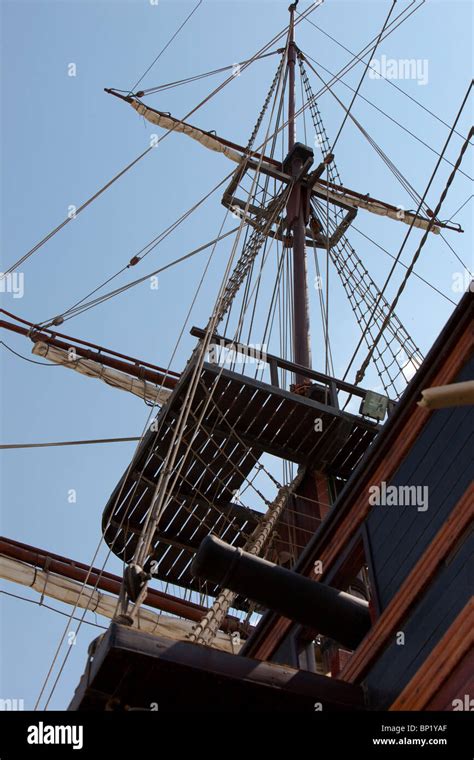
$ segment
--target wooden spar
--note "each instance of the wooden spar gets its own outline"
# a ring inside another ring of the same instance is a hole
[[[295,142],[296,127],[295,122],[295,77],[296,55],[296,48],[294,38],[294,11],[297,3],[295,3],[289,7],[290,17],[290,38],[287,56],[287,61],[289,88],[288,109],[288,153],[293,149]]]
[[[171,394],[171,390],[161,388],[155,384],[150,383],[145,380],[132,377],[127,373],[105,367],[101,362],[97,362],[72,355],[63,349],[59,349],[43,341],[39,341],[34,344],[32,353],[64,367],[75,371],[87,377],[98,379],[113,387],[129,392],[144,400],[160,405],[164,404]]]
[[[33,323],[18,316],[4,309],[0,309],[0,313],[5,315],[24,325],[28,325],[32,331],[39,331],[44,332],[54,338],[60,338],[77,343],[100,352],[105,352],[112,356],[132,362],[135,364],[158,371],[179,379],[180,374],[168,369],[163,368],[154,364],[126,355],[82,339],[75,338],[57,331],[46,327],[39,327]]]
[[[170,373],[165,370],[156,371],[148,368],[154,366],[111,351],[116,356],[120,356],[129,361],[124,361],[112,357],[101,352],[108,350],[96,345],[98,351],[94,351],[76,344],[78,342],[87,345],[93,345],[80,341],[68,343],[57,339],[40,329],[35,330],[33,324],[30,330],[0,319],[0,327],[19,334],[29,337],[35,342],[41,341],[57,348],[67,351],[73,349],[74,353],[78,356],[98,362],[104,365],[171,390],[175,387],[180,376],[175,373]],[[53,336],[58,334],[54,332]]]
[[[9,539],[0,536],[0,556],[7,557],[18,561],[33,568],[38,568],[51,571],[64,578],[73,580],[118,596],[122,582],[122,578],[102,569],[91,567],[85,564],[42,549]],[[200,620],[206,612],[206,608],[193,602],[178,598],[166,593],[149,588],[144,604],[148,606],[195,622]],[[228,616],[223,622],[222,629],[227,632],[238,631],[244,634],[244,630],[238,618]]]
[[[441,386],[423,389],[421,393],[422,399],[418,402],[418,406],[430,409],[435,409],[450,408],[454,406],[462,406],[474,404],[474,380],[464,381]]]
[[[309,207],[307,191],[302,187],[301,182],[297,181],[292,189],[287,206],[287,221],[289,230],[293,233],[293,341],[294,362],[305,367],[311,368],[311,361],[309,323],[309,312],[307,286],[306,255],[305,244]],[[287,62],[289,78],[288,123],[288,154],[290,171],[293,177],[299,177],[303,168],[304,160],[295,150],[295,82],[296,48],[294,37],[294,14],[296,2],[290,8],[290,38]],[[305,375],[295,374],[295,384],[301,384],[305,379]]]
[[[95,590],[78,581],[72,580],[61,575],[26,565],[22,562],[0,555],[0,578],[32,588],[43,596],[47,596],[63,603],[89,610],[94,613],[112,619],[116,617],[118,597]],[[192,630],[193,625],[191,621],[156,613],[142,607],[138,619],[138,627],[143,631],[174,640],[184,640]],[[219,632],[211,644],[214,648],[233,653],[235,645],[227,634]],[[71,621],[71,631],[74,632],[76,621]]]

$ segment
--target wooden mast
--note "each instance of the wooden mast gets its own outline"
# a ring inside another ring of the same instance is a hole
[[[293,260],[293,342],[294,362],[303,366],[311,367],[311,361],[309,331],[309,317],[306,262],[305,238],[308,210],[306,200],[306,194],[301,186],[300,182],[296,182],[288,202],[287,209],[288,224],[289,230],[292,234]],[[295,71],[297,51],[294,39],[294,13],[297,5],[297,1],[289,6],[290,18],[290,37],[287,62],[288,68],[289,91],[288,112],[288,154],[290,161],[291,173],[295,178],[300,173],[304,162],[295,150]],[[295,375],[295,384],[301,384],[306,379],[301,375]]]

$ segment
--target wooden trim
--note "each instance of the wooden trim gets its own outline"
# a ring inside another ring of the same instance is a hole
[[[377,622],[364,639],[341,674],[341,679],[351,682],[360,680],[386,645],[419,597],[432,579],[440,566],[468,526],[472,518],[472,505],[474,497],[474,484],[470,485],[451,513],[424,554],[412,570]]]
[[[363,536],[360,530],[352,539],[336,562],[331,566],[325,576],[325,582],[333,587],[345,590],[350,581],[359,571],[365,560],[365,550]]]
[[[319,512],[321,519],[325,518],[331,508],[331,499],[328,484],[328,479],[326,474],[320,471],[316,471],[314,474],[314,478],[316,494],[316,499],[318,503]]]
[[[274,652],[283,637],[289,630],[294,623],[295,622],[283,617],[279,617],[276,622],[269,635],[261,644],[256,654],[251,654],[254,659],[265,660],[269,659]]]
[[[347,544],[364,523],[370,510],[368,496],[367,482],[375,483],[388,482],[409,452],[425,425],[434,413],[418,406],[414,397],[404,412],[404,418],[397,433],[392,447],[387,450],[372,474],[369,470],[358,490],[358,495],[334,531],[331,526],[321,541],[327,544],[326,549],[318,552],[317,558],[323,562],[323,567],[328,570],[344,550]],[[472,349],[473,337],[472,325],[469,321],[458,341],[438,371],[426,381],[430,386],[446,384],[454,380],[469,359]],[[267,636],[253,648],[249,641],[248,655],[260,659],[269,658],[293,623],[283,618],[277,618]],[[314,556],[311,561],[299,571],[310,577],[314,561]],[[326,572],[316,579],[323,580]]]
[[[474,610],[474,602],[472,598],[457,617],[443,637],[437,644],[423,664],[388,710],[393,711],[407,710],[414,711],[423,710],[442,687],[463,657],[467,655],[474,642],[474,626],[473,622]]]
[[[370,588],[370,600],[372,620],[373,624],[378,617],[379,617],[382,612],[376,575],[374,571],[374,565],[372,547],[371,541],[367,527],[367,523],[365,521],[361,529],[365,559],[368,569]]]
[[[471,648],[458,662],[453,671],[448,677],[440,689],[425,706],[423,710],[430,711],[454,711],[454,700],[461,700],[464,710],[468,709],[471,710],[473,702],[471,695],[474,694],[474,648]],[[466,706],[466,695],[470,703]]]

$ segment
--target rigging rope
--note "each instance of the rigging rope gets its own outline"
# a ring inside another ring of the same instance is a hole
[[[183,463],[178,466],[176,473],[172,473],[179,448],[177,444],[182,438],[193,399],[197,389],[202,364],[216,326],[225,314],[231,303],[237,287],[241,284],[259,250],[257,243],[259,237],[264,237],[261,223],[251,236],[247,247],[242,253],[231,275],[229,270],[234,257],[238,239],[235,241],[233,251],[228,263],[213,313],[206,329],[206,336],[201,342],[195,352],[196,362],[174,430],[165,461],[157,482],[151,505],[143,525],[142,534],[134,555],[134,563],[143,567],[157,525],[163,511],[167,505],[165,501],[167,493],[172,493],[181,471]],[[272,206],[270,218],[265,222],[269,229],[291,190],[290,184]],[[263,158],[261,155],[245,208],[246,215]],[[135,604],[134,611],[138,609],[146,592],[146,585]],[[209,404],[209,399],[200,413],[198,425],[200,425]],[[286,56],[289,43],[289,33],[284,51]],[[278,90],[282,86],[281,67]],[[267,142],[271,123],[271,117],[266,137]],[[214,382],[214,391],[221,371]],[[171,474],[174,474],[174,482],[170,484]],[[245,222],[242,218],[241,229]],[[243,161],[247,160],[248,151]],[[255,131],[251,139],[255,139]]]
[[[86,440],[65,441],[55,442],[34,443],[20,444],[0,444],[0,449],[19,449],[38,448],[78,445],[124,442],[139,441],[140,437],[120,437],[118,438],[110,438]]]
[[[338,273],[353,311],[360,325],[363,326],[367,320],[367,313],[371,310],[379,292],[377,287],[346,237],[342,235],[340,239],[330,250],[330,256]],[[391,342],[387,340],[383,351],[377,351],[375,363],[387,395],[399,396],[398,381],[403,375],[403,366],[401,350],[406,351],[408,358],[415,361],[421,361],[421,353],[394,314],[393,325],[389,325],[389,332],[392,336]],[[316,97],[313,93],[303,61],[304,54],[300,54],[299,59],[300,72],[304,83],[307,100],[323,158],[329,156],[331,152],[329,140],[318,107]],[[335,208],[332,213],[330,225],[326,224],[328,237],[332,225],[334,232],[342,222],[344,214],[342,209]],[[333,159],[328,165],[328,176],[333,183],[343,184],[336,163]],[[384,299],[382,308],[378,308],[376,320],[380,321],[384,316],[383,308],[388,308],[388,304]],[[390,351],[392,358],[389,364],[385,361],[383,354],[386,349]],[[389,344],[394,341],[400,345],[396,350],[392,350]],[[394,375],[390,368],[396,364],[399,371]],[[312,205],[315,211],[318,207],[319,201],[315,200]],[[367,339],[371,339],[370,330]],[[328,330],[323,333],[328,337]],[[366,312],[362,307],[364,303]]]
[[[149,547],[157,524],[171,497],[163,504],[165,495],[173,492],[177,481],[180,476],[184,461],[178,466],[177,471],[173,473],[174,462],[179,448],[175,446],[173,454],[170,459],[169,453],[173,449],[174,441],[182,440],[187,417],[191,412],[190,407],[196,391],[200,368],[203,360],[204,352],[208,349],[210,338],[214,331],[216,322],[215,321],[216,316],[219,312],[219,298],[206,332],[206,338],[201,342],[200,347],[197,351],[197,361],[194,376],[194,387],[190,385],[183,403],[178,421],[173,434],[173,439],[170,444],[168,455],[165,459],[166,467],[161,470],[158,482],[155,489],[156,502],[153,496],[152,504],[146,518],[142,533],[142,546],[138,545],[135,554],[134,561],[142,567],[145,558],[149,552]],[[206,403],[200,414],[196,427],[199,427],[213,395],[218,380],[222,372],[222,368],[213,384],[214,388],[209,395]],[[146,585],[134,605],[134,614],[138,610],[146,593]],[[160,506],[153,516],[153,501]],[[175,474],[173,484],[168,485],[171,474]],[[263,465],[259,465],[269,476],[273,478]],[[160,488],[162,477],[165,484]],[[178,428],[181,420],[181,430]],[[273,222],[270,218],[269,225]],[[148,534],[149,538],[145,538]]]
[[[395,256],[382,246],[353,224],[352,223],[351,228],[362,236],[395,261]],[[428,286],[435,292],[442,296],[446,300],[452,304],[456,306],[456,302],[450,298],[448,296],[427,280],[416,272],[413,270],[413,275]],[[398,264],[406,269],[409,267],[403,262],[399,261]]]
[[[50,321],[41,324],[47,327],[54,324],[58,324],[59,319],[61,323],[98,305],[132,288],[178,264],[205,250],[233,234],[240,228],[236,227],[229,231],[220,235],[209,242],[201,246],[165,265],[112,291],[104,294],[91,301],[87,301],[76,307],[72,307],[66,312]]]
[[[136,158],[128,164],[92,196],[80,206],[76,209],[74,218],[69,216],[34,246],[23,256],[0,275],[0,280],[10,273],[14,271],[58,232],[102,194],[113,184],[167,137],[174,129],[172,128],[167,131],[155,144],[149,147]],[[182,118],[182,122],[187,119],[232,81],[234,77],[229,77],[217,87],[196,106]],[[243,66],[242,70],[246,69],[256,58],[266,51],[287,33],[287,26],[281,32],[276,35],[251,58],[248,63]],[[316,7],[311,5],[303,14],[301,14],[295,23],[298,23],[309,15]]]
[[[170,45],[188,21],[194,14],[200,6],[204,0],[198,0],[196,5],[181,24],[166,44],[161,50],[152,63],[146,70],[129,92],[129,95],[144,78],[146,75],[153,67],[162,55]]]
[[[143,98],[142,97],[153,94],[186,84],[220,73],[231,70],[235,70],[236,67],[240,67],[249,62],[250,58],[246,60],[226,66],[218,68],[208,72],[203,73],[179,80],[154,87],[141,90],[134,95],[137,97]],[[256,57],[254,60],[261,60],[276,54],[281,54],[282,50],[278,50],[272,51]],[[123,91],[113,88],[118,92],[127,92],[131,95],[131,91]]]
[[[70,618],[69,614],[56,608],[46,604],[40,600],[32,599],[19,595],[0,589],[0,593],[10,597],[36,605],[42,608],[56,613],[69,618],[74,621],[78,621],[81,619],[76,617]],[[90,621],[85,620],[84,623],[91,626],[98,628],[105,631],[108,628],[106,627]]]
[[[366,65],[350,103],[347,109],[343,120],[336,135],[331,150],[332,154],[336,145],[349,115],[353,105],[361,87],[370,64],[370,60]],[[397,0],[392,0],[392,5],[376,41],[375,45],[370,53],[371,58],[373,57],[378,47],[393,11]]]
[[[343,109],[351,120],[359,130],[405,189],[416,203],[420,203],[421,197],[409,182],[402,174],[391,160],[355,117],[350,112],[350,106],[348,109],[334,92],[329,84],[324,81],[324,80],[314,67],[308,61],[308,67],[312,70]],[[422,202],[421,206],[424,206],[425,211],[429,212],[428,207]],[[334,145],[328,152],[333,154]]]
[[[404,90],[391,79],[384,76],[383,72],[377,71],[378,76],[397,90],[450,130],[450,125],[419,101]],[[305,19],[310,24],[340,47],[350,54],[357,63],[364,62],[363,58],[369,53],[363,51],[367,48],[370,43],[362,50],[357,55],[338,40],[332,36],[319,26],[309,19]],[[408,19],[414,13],[424,4],[425,0],[421,4],[413,9],[401,23]],[[405,13],[410,6],[403,11],[395,18],[393,23]],[[464,139],[465,136],[455,130],[456,135]],[[413,0],[412,5],[417,0]]]
[[[436,150],[404,125],[391,116],[385,111],[359,92],[358,97],[370,105],[401,129],[408,134],[433,153],[438,156],[440,155]],[[332,77],[336,77],[336,75],[326,67],[307,53],[306,51],[303,56],[320,69],[324,71]],[[339,79],[340,83],[353,92],[355,92],[354,88],[347,84],[343,79]],[[459,169],[459,173],[464,175],[469,180],[473,181],[473,177]],[[447,158],[443,156],[443,160],[451,166],[455,165]],[[455,215],[454,215],[447,221],[450,222]]]
[[[13,354],[19,358],[30,363],[37,365],[48,367],[58,367],[59,365],[52,363],[44,362],[33,360],[17,352],[8,345],[4,341],[0,341],[0,345],[1,345]]]
[[[413,221],[412,221],[402,243],[395,260],[390,270],[383,287],[378,297],[373,310],[368,320],[367,325],[361,338],[352,356],[343,378],[346,379],[353,362],[357,354],[363,339],[368,329],[372,322],[373,317],[378,307],[394,271],[404,249],[413,228]],[[445,153],[471,91],[473,82],[471,81],[454,122],[439,157],[423,195],[422,202],[424,202],[441,163],[441,157]],[[431,223],[435,220],[433,216]]]
[[[165,382],[169,372],[191,314],[206,276],[215,251],[215,247],[210,254],[199,283],[188,310],[184,323],[176,341],[163,381]],[[68,630],[70,622],[68,622],[57,647],[50,666],[45,678],[34,708],[37,709],[52,672]],[[89,578],[92,568],[95,564],[103,540],[101,536],[90,564],[90,570],[84,582],[76,604],[71,612],[70,620],[74,614]],[[48,704],[55,690],[72,649],[68,648],[50,692],[47,703]],[[109,548],[93,590],[95,591],[105,568],[119,534],[116,537]],[[126,477],[120,487],[115,500],[116,505],[119,501],[125,485],[125,481],[132,469],[134,462],[133,457],[125,473]],[[149,428],[153,410],[151,409],[149,413],[136,448],[135,453]],[[87,605],[83,612],[77,631],[79,631],[88,609]],[[104,533],[110,527],[113,516],[113,510],[105,526]],[[126,518],[124,513],[119,527],[121,528]],[[132,491],[136,491],[139,483],[138,479]],[[157,430],[155,438],[160,434]],[[142,470],[142,474],[146,466],[146,462]],[[163,383],[160,390],[164,388]]]
[[[387,315],[376,338],[373,346],[364,360],[356,375],[356,382],[360,382],[364,376],[376,345],[380,339],[382,330],[383,330],[391,314],[396,307],[400,297],[404,290],[418,258],[429,234],[429,227],[424,233],[416,251],[401,283]],[[474,135],[474,127],[471,127],[468,135],[462,147],[457,160],[438,201],[434,214],[437,215],[440,210],[456,174],[457,170],[461,163],[465,152],[466,151],[471,139]]]
[[[300,484],[305,473],[304,468],[300,468],[299,472],[292,482],[280,488],[276,497],[272,503],[268,505],[268,509],[264,516],[262,521],[256,528],[244,550],[253,555],[258,556],[269,538],[291,495]],[[224,589],[215,600],[212,606],[199,622],[195,625],[192,631],[188,634],[187,638],[195,643],[210,644],[215,637],[220,626],[228,611],[238,594]]]

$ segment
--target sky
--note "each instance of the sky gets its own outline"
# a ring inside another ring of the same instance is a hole
[[[124,103],[104,93],[104,87],[132,88],[195,5],[188,1],[109,0],[1,0],[1,271],[5,270],[150,144],[150,136],[158,131]],[[17,292],[0,292],[1,307],[37,324],[62,312],[116,271],[233,169],[228,160],[179,135],[171,135],[20,267]],[[89,563],[99,542],[102,509],[134,452],[134,443],[2,451],[1,535]],[[427,2],[379,46],[376,57],[382,66],[408,58],[417,64],[416,77],[394,80],[403,94],[382,79],[365,77],[361,93],[439,152],[450,131],[439,119],[451,125],[472,77],[472,3],[434,0]],[[0,345],[2,377],[1,442],[27,443],[141,435],[149,411],[139,399],[62,368],[29,364]],[[166,367],[209,255],[204,252],[160,276],[157,290],[146,283],[65,323],[63,332]],[[205,0],[139,85],[147,88],[248,59],[286,25],[288,0]],[[34,604],[1,594],[0,698],[23,699],[26,709],[34,707],[68,618]],[[276,70],[276,56],[255,63],[190,118],[194,124],[245,145]],[[337,144],[336,159],[344,184],[409,209],[414,203],[358,131],[348,121]],[[423,193],[438,157],[364,101],[356,100],[352,111],[419,193]],[[309,17],[351,51],[357,52],[379,32],[392,3],[328,0]],[[142,263],[113,282],[119,286],[215,238],[225,215],[218,192]],[[417,278],[411,277],[396,312],[425,354],[455,306]],[[343,374],[360,334],[335,271],[329,271],[330,326],[336,376]],[[414,270],[455,303],[463,294],[455,286],[464,267],[443,240],[431,234]],[[444,233],[462,262],[472,269],[472,187],[469,178],[458,173],[439,216],[447,220],[468,200],[455,219],[465,230],[464,234]],[[48,706],[65,710],[84,669],[88,644],[101,630],[83,624]],[[144,98],[151,106],[182,118],[223,79],[222,75]],[[338,71],[352,56],[304,20],[297,28],[297,44],[327,70]],[[206,326],[231,245],[225,240],[213,259],[188,325]],[[396,256],[407,227],[360,211],[355,226]],[[375,281],[381,286],[391,267],[391,259],[353,230],[348,236]],[[344,116],[338,103],[326,92],[318,102],[328,134],[334,138]],[[315,294],[310,287],[314,368],[325,369]],[[171,365],[176,372],[183,368],[196,342],[186,330]],[[433,209],[452,169],[443,161],[428,194],[428,203]],[[29,339],[4,331],[0,339],[26,357],[31,352]],[[39,602],[38,593],[3,581],[2,590]],[[414,230],[401,260],[409,264],[423,233]],[[472,99],[459,121],[458,131],[465,136],[472,120]],[[463,141],[455,134],[445,154],[454,163]],[[391,301],[405,272],[398,267],[386,295]],[[360,64],[343,81],[356,88],[362,72]],[[333,89],[346,105],[352,93],[340,82]],[[269,277],[262,286],[262,305],[268,303],[272,285]],[[120,561],[111,556],[106,569],[120,574]],[[472,177],[472,157],[467,154],[462,169]],[[105,626],[108,621],[89,615],[87,621]],[[45,689],[40,708],[51,691],[54,676]],[[62,613],[70,608],[44,599]],[[68,647],[67,638],[57,661],[61,664]],[[297,139],[303,141],[303,123],[299,120]],[[372,371],[365,385],[378,386]],[[102,544],[97,565],[108,554]],[[396,14],[409,4],[397,2]],[[310,5],[301,1],[300,12]]]

